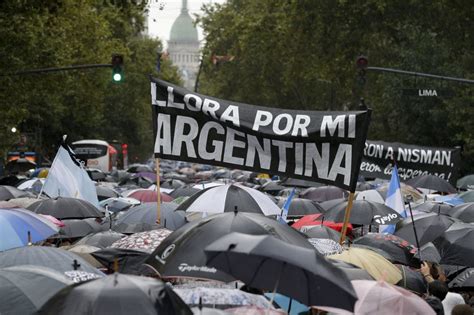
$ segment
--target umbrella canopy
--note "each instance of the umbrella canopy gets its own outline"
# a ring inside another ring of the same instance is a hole
[[[454,224],[437,238],[437,239],[433,241],[434,245],[438,248],[441,258],[441,264],[447,264],[463,266],[474,267],[474,225],[470,224]]]
[[[30,193],[21,190],[13,186],[1,185],[0,186],[0,201],[3,201],[18,198],[32,196]]]
[[[335,199],[344,198],[348,195],[347,191],[335,186],[322,186],[320,187],[312,187],[305,190],[300,193],[300,198],[309,199],[317,202],[321,202]]]
[[[102,212],[93,205],[87,201],[80,199],[65,197],[56,197],[58,198],[50,199],[40,200],[30,205],[27,209],[39,214],[44,214],[51,215],[56,218],[61,219],[72,219],[95,218],[100,218],[104,216]]]
[[[88,245],[100,248],[105,248],[111,246],[115,242],[125,237],[125,235],[111,230],[106,230],[108,231],[103,231],[87,235],[75,243],[77,245]]]
[[[38,215],[27,210],[18,208],[12,208],[8,209],[0,209],[0,251],[4,251],[13,248],[25,246],[30,242],[34,243],[42,241],[55,234],[59,231],[58,227],[45,218]]]
[[[109,188],[111,187],[97,185],[96,188],[96,190],[99,202],[100,201],[105,200],[109,198],[114,198],[119,197],[119,193],[114,190],[115,189]]]
[[[374,279],[366,270],[362,269],[357,266],[343,261],[337,260],[329,260],[332,264],[342,270],[350,280],[374,280]]]
[[[418,269],[413,269],[409,267],[402,265],[395,265],[399,268],[402,274],[402,279],[396,285],[413,292],[420,294],[425,294],[427,291],[426,283],[423,276]]]
[[[378,203],[384,204],[385,202],[384,198],[382,196],[377,190],[373,189],[368,189],[370,190],[366,190],[358,192],[357,192],[355,200],[365,200]]]
[[[112,230],[113,230],[120,233],[127,234],[132,234],[147,231],[149,231],[160,228],[160,226],[156,224],[142,223],[135,223],[129,224],[125,223],[121,223],[119,224],[113,225]]]
[[[231,233],[216,241],[205,248],[207,259],[207,265],[214,267],[227,273],[242,281],[251,287],[266,290],[272,290],[293,298],[306,305],[320,305],[338,307],[348,310],[352,310],[356,299],[349,280],[342,271],[330,263],[321,255],[314,250],[294,246],[269,235],[249,235],[238,233]]]
[[[200,190],[202,190],[213,187],[222,186],[226,184],[223,182],[218,181],[214,182],[201,182],[194,185],[191,187]]]
[[[127,197],[136,199],[143,203],[155,202],[156,204],[158,197],[157,192],[152,190],[143,189],[139,189],[129,194]],[[160,200],[162,203],[165,202],[169,202],[173,200],[174,198],[164,193],[160,193]]]
[[[21,208],[25,208],[25,209],[32,204],[39,201],[39,200],[43,200],[48,199],[48,198],[41,196],[35,197],[29,196],[27,197],[22,197],[8,200],[9,203],[14,204],[18,207]]]
[[[192,312],[186,304],[176,295],[171,288],[159,280],[155,279],[115,273],[112,275],[80,284],[69,286],[60,291],[49,300],[38,312],[38,314],[88,314],[92,315],[99,314],[113,314],[117,315],[126,314],[134,314],[138,312],[142,314],[161,314],[192,315]]]
[[[375,233],[369,233],[361,237],[360,237],[353,241],[354,244],[359,244],[383,250],[391,256],[393,262],[418,268],[420,267],[420,261],[416,258],[414,256],[417,251],[416,247],[404,240],[394,235],[389,234]]]
[[[424,214],[413,217],[413,218],[417,232],[418,239],[420,246],[432,241],[438,237],[452,225],[457,220],[447,216],[430,213],[428,214]],[[397,226],[394,234],[412,244],[417,244],[413,229],[412,218],[409,217],[400,222]]]
[[[222,186],[212,187],[201,191],[180,204],[177,210],[183,210],[189,212],[200,212],[215,213],[232,212],[234,211],[260,213],[266,215],[277,215],[281,214],[281,209],[267,196],[258,190],[236,184],[228,184]]]
[[[322,221],[323,217],[322,214],[316,214],[312,215],[308,215],[303,217],[297,221],[291,226],[296,229],[300,229],[304,227],[308,228],[312,226],[319,226],[323,225],[335,230],[336,231],[341,232],[342,230],[343,223],[337,223],[330,221],[325,221],[327,220]],[[353,226],[350,224],[348,224],[346,232],[346,234],[350,234],[352,232]]]
[[[182,187],[183,187],[187,184],[185,182],[177,179],[167,179],[160,184],[160,188],[175,189]]]
[[[262,191],[276,196],[280,191],[286,188],[286,187],[281,185],[277,182],[273,181],[269,181],[265,183],[258,189]]]
[[[318,203],[308,199],[298,198],[293,198],[290,203],[290,205],[288,213],[288,217],[299,217],[311,214],[322,213],[326,211]],[[277,204],[281,209],[286,202],[286,198],[280,198]]]
[[[141,232],[119,239],[109,246],[113,248],[131,249],[144,251],[150,253],[154,251],[168,235],[172,233],[172,231],[164,228],[163,229]]]
[[[152,225],[156,223],[158,215],[157,214],[157,202],[152,203],[145,203],[138,206],[134,207],[118,216],[115,225],[124,224],[135,224],[146,223]],[[185,215],[185,211],[175,211],[178,205],[172,202],[165,202],[160,205],[161,217],[161,226],[171,230],[175,230],[186,224]]]
[[[474,190],[470,190],[459,194],[458,198],[459,197],[460,198],[465,202],[474,202]]]
[[[389,314],[398,315],[412,314],[435,315],[434,309],[420,297],[400,287],[388,283],[383,281],[357,280],[353,280],[352,283],[357,294],[358,300],[356,303],[354,311],[355,314]]]
[[[41,217],[45,218],[56,226],[60,227],[64,227],[65,225],[62,221],[57,219],[54,217],[50,215],[48,215],[40,214]]]
[[[405,200],[408,195],[412,196],[413,200],[415,203],[420,201],[424,199],[422,192],[421,192],[415,188],[409,185],[404,183],[400,183],[400,188],[402,195]],[[386,195],[389,187],[390,182],[388,182],[378,186],[376,189],[382,196],[385,200],[386,199]]]
[[[110,198],[100,201],[99,204],[102,208],[106,208],[111,212],[116,213],[118,212],[127,210],[131,207],[142,204],[137,200],[133,198],[121,197],[117,197],[115,198]]]
[[[314,187],[319,187],[324,185],[320,183],[312,181],[305,180],[292,178],[286,178],[281,181],[281,185],[289,187],[299,187],[303,188]]]
[[[457,180],[456,185],[457,188],[462,189],[474,189],[474,174],[469,174],[471,175],[467,175]]]
[[[416,188],[423,188],[436,191],[443,192],[452,193],[456,193],[456,189],[447,181],[437,176],[429,174],[418,176],[406,181],[406,184]]]
[[[149,166],[145,164],[134,164],[136,165],[131,165],[127,170],[128,173],[137,173],[144,172],[153,173],[153,169]]]
[[[434,245],[431,241],[421,246],[419,251],[413,256],[421,261],[426,261],[430,262],[437,263],[439,264],[441,260],[441,257],[438,250]]]
[[[335,241],[339,241],[340,239],[341,233],[333,229],[323,225],[316,225],[318,226],[303,227],[300,231],[305,234],[308,238],[313,238],[330,239]]]
[[[0,269],[0,314],[33,314],[50,298],[60,290],[73,283],[68,278],[52,269],[46,267],[32,266],[27,265],[23,266],[17,266]]]
[[[102,276],[104,274],[89,264],[79,256],[71,252],[59,248],[40,246],[29,246],[20,248],[13,249],[0,253],[0,268],[23,265],[29,265],[49,267],[53,267],[55,270],[63,273],[67,271],[76,270],[84,271]]]
[[[365,200],[354,200],[351,211],[349,221],[354,224],[368,225],[373,224],[377,225],[394,224],[403,218],[394,210],[386,205]],[[323,215],[325,219],[336,222],[343,222],[348,202],[344,202],[336,205],[325,212]]]
[[[473,291],[474,289],[474,268],[468,268],[456,276],[453,280],[449,282],[448,286],[449,286],[450,290],[457,291]]]
[[[402,279],[401,273],[399,269],[389,261],[379,254],[371,250],[357,247],[351,247],[340,254],[326,256],[331,259],[340,260],[357,266],[365,270],[376,280],[384,280],[390,283],[394,284],[398,282]]]
[[[180,187],[173,190],[170,194],[170,196],[174,198],[183,197],[188,197],[192,196],[197,193],[201,191],[201,190],[190,187],[184,186],[185,187]]]
[[[152,172],[136,172],[138,173],[133,173],[131,176],[131,178],[140,177],[146,178],[156,183],[157,179],[157,177],[156,173]]]
[[[426,212],[428,213],[431,212],[439,214],[449,215],[451,216],[454,212],[453,206],[447,203],[442,202],[426,201],[425,202],[414,207],[413,206],[413,210],[417,211]]]
[[[312,238],[308,238],[308,242],[321,254],[324,256],[328,256],[330,255],[342,253],[343,249],[343,247],[337,242],[331,239]]]
[[[452,209],[452,217],[456,218],[464,222],[469,223],[473,223],[474,221],[474,202],[470,202],[468,203],[462,204],[457,206]]]
[[[270,308],[273,309],[270,303],[264,296],[245,292],[237,289],[212,288],[208,287],[184,288],[175,287],[174,292],[190,307],[200,306],[205,307],[212,307],[220,309],[224,309],[241,306],[255,306],[266,309]]]
[[[215,269],[206,266],[206,257],[204,253],[204,248],[217,239],[231,232],[237,232],[256,235],[272,235],[291,244],[300,246],[314,250],[311,244],[307,241],[305,237],[287,225],[282,224],[277,221],[259,214],[240,212],[232,212],[214,215],[190,222],[172,233],[162,242],[150,256],[147,262],[151,266],[163,277],[184,277],[208,279],[226,282],[234,280],[231,276]]]
[[[88,263],[97,268],[102,268],[105,267],[90,254],[97,251],[101,249],[101,248],[96,247],[89,245],[76,244],[74,245],[63,246],[60,248],[66,249],[78,255],[88,262]],[[78,282],[80,281],[76,281],[74,282]]]
[[[9,173],[26,173],[31,170],[35,169],[37,164],[36,163],[25,158],[18,158],[18,159],[10,161],[5,165],[5,171]]]
[[[45,179],[41,178],[34,178],[27,180],[18,185],[17,188],[21,190],[28,190],[38,194],[40,193],[42,188],[45,181]]]
[[[110,223],[109,219],[101,221],[100,219],[90,218],[85,219],[70,219],[62,220],[64,226],[60,228],[57,238],[74,238],[83,237],[89,234],[105,231],[110,228]]]
[[[138,250],[119,248],[106,248],[91,253],[91,256],[101,263],[105,267],[110,271],[114,271],[119,272],[124,274],[145,275],[152,275],[152,270],[144,264],[149,255],[150,254],[142,250]],[[116,270],[114,269],[119,268]]]

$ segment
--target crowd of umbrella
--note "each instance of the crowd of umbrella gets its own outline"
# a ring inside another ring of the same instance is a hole
[[[474,191],[467,189],[473,187],[474,175],[459,180],[457,189],[438,177],[427,175],[402,183],[401,191],[412,209],[413,217],[404,218],[384,204],[388,186],[387,180],[360,181],[351,212],[346,242],[340,246],[341,232],[349,193],[339,188],[296,179],[272,179],[249,172],[162,161],[160,181],[160,219],[158,215],[157,175],[149,165],[137,165],[107,174],[91,169],[88,173],[95,182],[101,208],[79,199],[62,197],[52,199],[39,193],[48,170],[38,170],[27,178],[11,176],[0,179],[0,307],[0,314],[107,314],[193,314],[282,314],[312,307],[337,313],[375,313],[390,309],[391,313],[410,314],[434,314],[432,309],[421,297],[427,290],[427,284],[418,270],[422,261],[440,264],[446,271],[451,291],[474,292]],[[281,221],[282,207],[293,190],[297,194],[290,204],[286,223]],[[394,234],[379,234],[378,225],[387,224],[384,217],[397,226]]]

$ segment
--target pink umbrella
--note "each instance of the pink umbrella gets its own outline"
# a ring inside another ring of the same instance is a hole
[[[316,308],[339,314],[353,314],[357,315],[368,314],[393,314],[434,315],[436,314],[429,304],[426,303],[423,299],[407,290],[383,281],[359,280],[351,281],[359,300],[355,303],[354,314],[340,309],[321,307]]]
[[[129,195],[128,196],[128,197],[136,199],[142,202],[142,203],[153,202],[157,202],[157,192],[155,191],[145,189],[141,189],[135,191]],[[173,200],[174,199],[170,196],[164,193],[160,193],[161,195],[161,202],[169,202]]]
[[[38,214],[54,224],[55,225],[59,227],[65,227],[65,224],[60,220],[50,215],[40,214]]]

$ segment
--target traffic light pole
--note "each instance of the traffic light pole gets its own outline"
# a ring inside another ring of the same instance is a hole
[[[5,74],[0,74],[0,77],[7,76],[14,76],[21,75],[36,74],[54,72],[66,71],[75,70],[79,70],[97,68],[111,68],[114,66],[111,64],[87,64],[85,65],[80,65],[65,67],[55,67],[39,69],[24,70]]]

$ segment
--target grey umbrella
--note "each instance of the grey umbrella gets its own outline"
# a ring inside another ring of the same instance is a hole
[[[38,314],[88,314],[93,315],[112,314],[116,315],[127,314],[163,314],[192,315],[192,311],[189,308],[170,287],[159,280],[150,278],[116,273],[105,277],[76,285],[69,286],[60,291],[54,296],[39,310]]]
[[[61,220],[64,219],[72,219],[95,218],[100,218],[104,216],[104,214],[92,204],[84,200],[75,198],[63,197],[56,197],[58,198],[41,200],[37,202],[30,205],[27,209],[39,214],[45,214],[50,215]]]
[[[313,250],[292,245],[268,235],[250,235],[239,233],[231,233],[212,243],[205,248],[208,266],[225,272],[242,281],[250,287],[266,290],[272,290],[293,298],[306,305],[335,307],[352,311],[357,298],[352,286],[344,272],[330,263],[320,254]]]
[[[321,213],[325,213],[325,209],[321,207],[318,203],[308,199],[298,198],[293,198],[290,203],[290,205],[288,213],[288,217],[300,217],[305,215]],[[282,208],[286,201],[286,198],[280,198],[277,205]]]
[[[79,256],[69,251],[58,248],[42,246],[29,246],[25,247],[17,248],[5,251],[0,253],[0,268],[23,265],[31,265],[49,267],[54,269],[63,273],[73,270],[78,270],[95,274],[102,276],[104,274],[92,266]]]
[[[152,202],[150,203],[145,203],[134,207],[125,212],[119,214],[115,223],[116,226],[123,224],[139,224],[144,223],[152,225],[157,223],[157,202]],[[178,206],[178,204],[171,202],[164,202],[160,204],[161,218],[161,226],[174,231],[186,223],[184,211],[174,211]]]
[[[59,235],[55,238],[72,238],[83,237],[89,234],[107,230],[110,225],[109,219],[96,221],[96,218],[88,218],[86,219],[71,219],[61,220],[66,225],[60,228]]]
[[[0,187],[0,200],[4,201],[7,200],[24,197],[32,196],[32,194],[28,192],[24,191],[12,186],[2,185]]]
[[[301,231],[303,233],[310,238],[330,239],[338,242],[340,239],[341,233],[335,230],[323,225],[318,225],[320,226],[313,226],[306,228],[302,228]]]
[[[452,193],[456,193],[456,189],[447,181],[435,175],[427,174],[428,175],[423,175],[410,179],[405,183],[416,188],[423,188],[436,191],[443,192]]]
[[[116,232],[111,230],[107,230],[107,231],[98,232],[96,233],[90,234],[81,239],[74,244],[79,245],[87,245],[94,246],[100,248],[104,248],[108,247],[116,241],[126,236],[124,234]]]
[[[51,268],[37,266],[25,265],[23,266],[17,266],[0,269],[0,314],[33,314],[50,298],[61,289],[73,283],[65,276]]]

